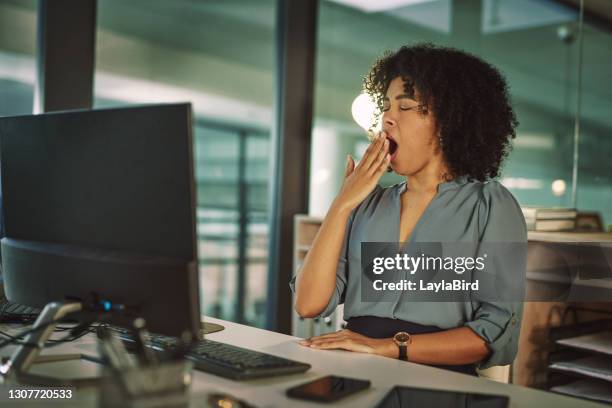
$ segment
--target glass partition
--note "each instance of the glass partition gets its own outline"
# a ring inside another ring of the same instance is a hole
[[[34,100],[35,62],[36,32],[37,17],[34,0],[17,1],[13,0],[0,0],[0,116],[6,116],[32,113]]]
[[[323,214],[340,184],[347,152],[360,155],[367,144],[365,133],[351,117],[351,106],[361,90],[361,79],[375,60],[386,50],[394,50],[405,44],[424,41],[461,48],[477,55],[498,67],[507,78],[513,103],[520,123],[510,156],[503,169],[500,181],[509,188],[522,205],[555,206],[571,207],[575,117],[579,60],[578,45],[578,8],[556,1],[510,0],[455,1],[437,0],[398,3],[392,8],[384,8],[384,2],[374,3],[347,0],[323,0],[320,7],[316,95],[316,128],[313,134],[313,202],[324,201],[312,213]],[[610,31],[611,24],[600,21],[596,24],[587,17],[584,24],[584,51],[581,94],[582,100],[577,206],[579,210],[593,210],[601,213],[605,224],[612,224],[612,172],[609,159],[612,140],[609,136],[611,123],[612,93],[606,84],[612,62]],[[392,184],[402,180],[396,174],[383,175],[382,184]],[[338,147],[332,158],[326,150],[330,144]],[[326,134],[317,144],[317,130]]]
[[[577,206],[580,210],[597,212],[603,216],[604,228],[612,232],[612,159],[612,108],[612,89],[609,85],[612,71],[612,24],[601,19],[595,20],[586,14],[583,29],[583,46],[581,82],[580,133],[578,153],[578,161]],[[585,0],[586,12],[598,3],[591,0]],[[603,2],[598,2],[603,11]]]
[[[205,1],[191,2],[160,0],[98,0],[98,16],[95,84],[96,106],[113,106],[138,103],[191,102],[194,114],[194,153],[197,190],[197,228],[203,314],[263,327],[265,322],[265,292],[267,285],[267,191],[269,156],[267,152],[272,113],[273,85],[274,1],[233,0],[220,2]]]

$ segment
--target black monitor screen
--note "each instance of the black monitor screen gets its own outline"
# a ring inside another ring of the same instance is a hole
[[[6,295],[10,301],[38,307],[54,301],[79,301],[83,304],[118,305],[110,322],[126,325],[135,317],[145,317],[151,331],[177,336],[187,330],[196,335],[200,324],[195,227],[195,202],[190,104],[172,104],[97,110],[72,111],[0,118],[0,156],[5,235],[1,242],[3,273]]]
[[[191,146],[189,123],[189,104],[58,113],[0,119],[1,159],[3,186],[5,236],[17,239],[132,251],[183,259],[195,259],[192,204],[193,174],[191,156]]]

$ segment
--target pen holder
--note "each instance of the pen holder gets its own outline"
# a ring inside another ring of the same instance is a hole
[[[192,362],[180,360],[153,365],[140,366],[119,371],[109,368],[105,373],[98,405],[101,408],[155,408],[159,407],[170,408],[187,407],[189,391],[192,379]]]

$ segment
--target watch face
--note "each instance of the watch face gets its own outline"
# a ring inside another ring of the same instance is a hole
[[[402,332],[398,332],[394,337],[395,340],[399,343],[405,343],[410,339],[410,335],[408,333]]]

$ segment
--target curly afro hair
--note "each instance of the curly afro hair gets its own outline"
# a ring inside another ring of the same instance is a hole
[[[501,164],[511,149],[511,140],[516,136],[515,129],[518,123],[511,104],[505,79],[496,68],[473,55],[457,49],[439,46],[428,43],[419,43],[412,46],[404,46],[395,52],[388,52],[375,62],[363,81],[364,90],[377,104],[376,119],[380,119],[383,107],[383,99],[391,81],[399,76],[403,79],[406,94],[425,106],[428,112],[433,112],[440,138],[443,156],[453,176],[465,176],[470,180],[485,181],[499,176]]]

